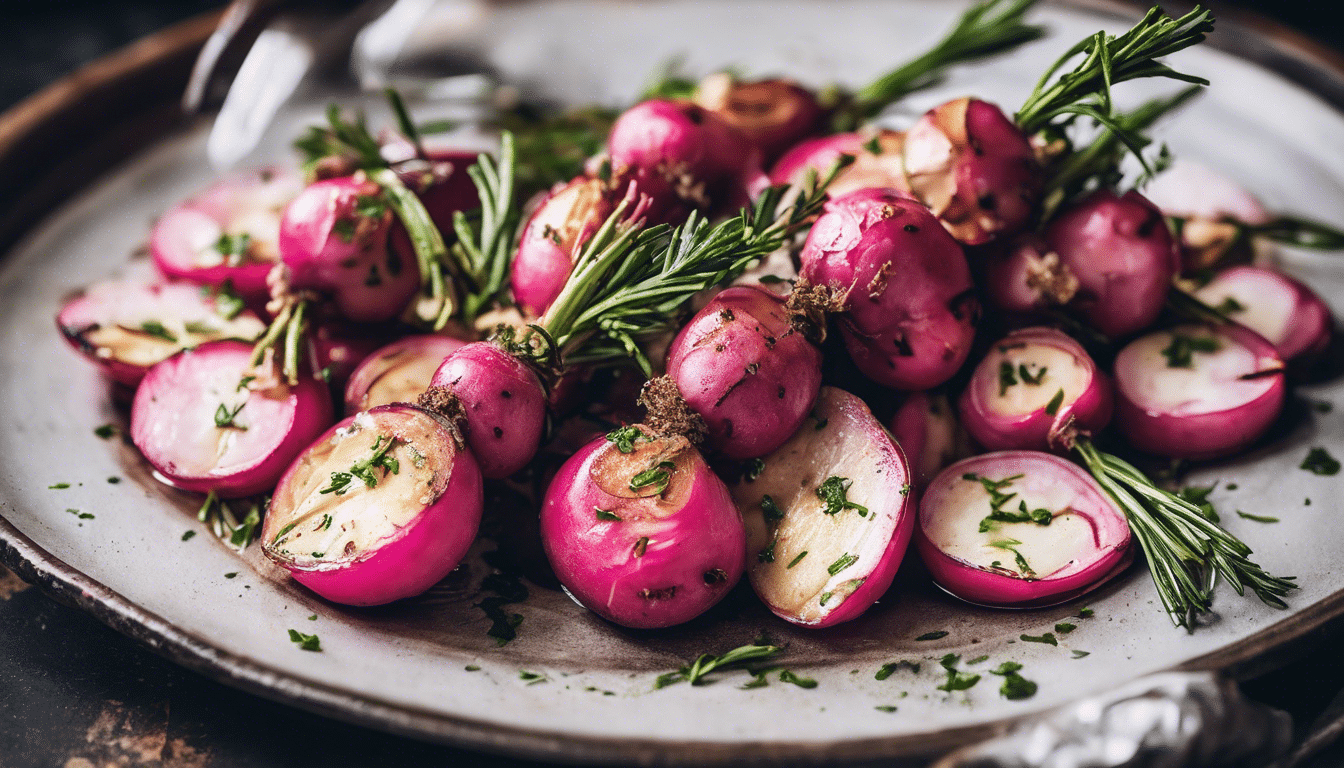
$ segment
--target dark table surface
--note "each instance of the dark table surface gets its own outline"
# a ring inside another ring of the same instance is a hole
[[[366,767],[371,766],[533,766],[538,764],[430,745],[324,719],[232,689],[175,666],[82,612],[57,603],[0,567],[0,768],[103,768],[107,766],[143,766],[147,768],[256,768],[282,766]],[[0,19],[6,42],[0,48],[0,109],[4,109],[58,77],[99,56],[173,22],[219,6],[210,0],[0,0]],[[1250,697],[1290,712],[1303,732],[1344,688],[1344,665],[1337,632],[1303,649],[1284,667],[1244,682],[1243,689]],[[1344,25],[1337,21],[1338,0],[1213,3],[1215,8],[1255,10],[1344,51]],[[1315,768],[1344,766],[1344,744],[1335,744],[1307,764]]]

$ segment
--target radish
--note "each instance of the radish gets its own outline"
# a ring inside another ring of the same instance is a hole
[[[1254,266],[1238,266],[1220,272],[1209,282],[1194,292],[1196,298],[1256,332],[1274,345],[1280,357],[1286,361],[1308,360],[1321,354],[1329,344],[1332,333],[1333,319],[1329,308],[1317,294],[1304,284],[1282,273]]]
[[[970,455],[971,451],[965,430],[958,421],[955,410],[944,394],[930,392],[910,392],[887,423],[891,433],[909,461],[916,500],[936,474],[952,462]]]
[[[131,386],[137,385],[150,367],[187,348],[197,346],[207,341],[231,338],[250,341],[260,336],[266,327],[255,314],[245,309],[242,299],[226,290],[213,291],[186,283],[147,282],[133,278],[95,283],[63,306],[55,321],[63,336],[80,353],[98,365],[113,380]]]
[[[1063,429],[1093,434],[1104,428],[1111,419],[1113,404],[1112,387],[1108,377],[1098,369],[1086,351],[1070,336],[1052,328],[1032,327],[1011,332],[991,346],[989,352],[976,367],[958,402],[961,422],[976,441],[989,450],[1019,449],[1040,451],[1065,449],[1058,439]]]
[[[757,458],[776,449],[791,437],[815,404],[821,381],[821,353],[805,335],[795,330],[783,299],[759,287],[735,286],[722,291],[681,330],[667,353],[667,370],[690,407],[706,420],[709,444],[730,459]]]
[[[806,140],[795,146],[780,158],[771,170],[770,179],[775,184],[799,184],[809,170],[820,174],[828,169],[843,155],[853,156],[854,162],[840,172],[828,188],[833,199],[862,189],[875,188],[890,188],[909,193],[902,156],[903,134],[888,130],[880,130],[870,135],[859,133],[844,133]]]
[[[787,443],[755,464],[731,490],[747,524],[748,577],[757,594],[775,614],[795,624],[820,628],[857,618],[886,592],[907,548],[914,522],[914,509],[910,497],[910,471],[902,451],[859,398],[833,387],[823,387],[811,422],[801,427]]]
[[[1284,365],[1273,346],[1255,332],[1237,325],[1213,326],[1185,325],[1139,337],[1120,351],[1114,365],[1117,400],[1116,421],[1122,433],[1137,448],[1161,456],[1190,459],[1205,459],[1228,455],[1247,446],[1264,433],[1282,409],[1285,396]]]
[[[945,103],[929,111],[906,133],[903,150],[904,164],[910,190],[932,210],[958,241],[975,246],[1018,231],[1027,224],[1037,204],[1045,178],[1028,137],[996,106],[977,99],[964,98]]]
[[[1078,287],[1068,306],[1082,315],[1088,323],[1102,333],[1114,337],[1122,337],[1146,328],[1154,322],[1165,304],[1172,279],[1179,271],[1180,262],[1173,238],[1160,211],[1141,195],[1132,190],[1120,196],[1108,189],[1101,189],[1061,212],[1048,226],[1045,236],[1049,249],[1059,257],[1058,275],[1067,274],[1077,281]]]
[[[515,302],[526,312],[534,316],[542,315],[559,294],[570,272],[575,251],[590,239],[611,214],[619,200],[613,200],[606,182],[596,178],[580,177],[552,192],[541,204],[526,224],[512,266],[512,289]]]
[[[334,388],[333,396],[338,396],[344,389],[349,378],[367,357],[386,344],[390,336],[386,329],[363,326],[343,321],[328,321],[317,323],[304,338],[307,345],[309,368],[320,378]]]
[[[350,375],[344,393],[345,410],[349,415],[383,405],[394,403],[413,403],[430,385],[435,372],[449,355],[468,343],[452,336],[430,335],[415,335],[402,338],[369,354]]]
[[[1131,533],[1124,514],[1087,471],[1057,456],[1033,451],[1005,451],[978,456],[955,463],[939,474],[930,484],[920,504],[915,541],[921,557],[937,584],[958,598],[980,605],[1011,607],[1038,607],[1064,602],[1092,590],[1126,568],[1132,560]]]
[[[741,578],[746,558],[746,539],[741,518],[726,487],[685,437],[679,435],[661,436],[645,425],[623,427],[586,445],[564,463],[547,490],[541,511],[541,532],[546,555],[558,579],[576,601],[609,621],[632,628],[666,627],[692,620],[723,598]]]
[[[289,270],[289,287],[298,290],[312,290],[331,294],[334,304],[344,317],[357,322],[381,322],[401,316],[418,289],[420,278],[415,256],[392,247],[389,236],[393,215],[380,186],[356,176],[319,181],[306,188],[285,210],[280,229],[279,247],[282,259]]]
[[[787,149],[806,137],[819,132],[825,114],[815,93],[789,80],[776,79],[741,81],[725,71],[703,78],[695,90],[694,101],[700,106],[716,114],[742,135],[759,154],[764,163],[773,162]],[[833,159],[816,170],[821,173],[832,164]]]
[[[1063,264],[1059,255],[1050,249],[1042,238],[1033,234],[1023,234],[1011,239],[990,244],[982,253],[981,267],[984,273],[983,285],[986,296],[993,305],[1006,312],[1027,313],[1069,304],[1078,293],[1080,282],[1071,270]]]
[[[533,368],[495,342],[475,342],[461,347],[447,356],[433,374],[429,386],[450,392],[460,401],[465,414],[465,439],[480,465],[482,476],[489,478],[504,478],[523,468],[537,452],[546,422],[548,399],[546,387]]]
[[[952,376],[968,356],[980,310],[963,250],[923,205],[893,190],[862,190],[830,201],[813,226],[800,256],[803,278],[816,285],[830,287],[846,296],[838,322],[851,357],[864,374],[882,385],[914,391],[938,386]]]
[[[1242,236],[1245,228],[1269,224],[1272,218],[1257,198],[1238,183],[1213,169],[1184,157],[1179,157],[1144,187],[1143,194],[1167,216],[1179,221],[1177,229],[1185,271],[1192,272],[1213,267],[1234,247],[1245,242]]]
[[[130,434],[133,442],[165,482],[188,491],[211,492],[228,499],[270,490],[291,461],[332,421],[332,405],[327,388],[314,378],[305,378],[292,386],[272,382],[262,389],[260,380],[249,373],[252,347],[235,341],[208,342],[151,367],[137,390],[131,412]]]
[[[149,249],[157,268],[168,278],[221,286],[227,279],[241,295],[251,300],[264,300],[268,293],[266,277],[280,257],[278,244],[281,212],[302,191],[302,181],[294,170],[284,167],[272,167],[222,178],[201,193],[169,209],[156,223],[150,236]]]
[[[450,423],[435,413],[405,403],[378,407],[348,418],[329,430],[292,462],[275,490],[262,532],[263,552],[286,569],[297,581],[328,600],[347,605],[380,605],[422,593],[454,570],[474,541],[482,514],[483,496],[481,476],[471,453],[462,448]]]

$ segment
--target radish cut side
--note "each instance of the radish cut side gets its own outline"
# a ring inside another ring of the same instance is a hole
[[[344,397],[346,412],[350,414],[390,403],[414,403],[419,395],[428,388],[435,372],[447,356],[464,346],[468,342],[448,336],[430,335],[407,336],[370,354],[355,370],[346,387]]]
[[[375,408],[344,420],[321,437],[293,463],[275,491],[261,537],[266,555],[290,571],[296,580],[329,600],[349,605],[377,605],[420,594],[455,569],[475,538],[482,513],[482,480],[473,456],[458,446],[452,429],[436,415],[414,406],[400,404]]]
[[[63,307],[57,318],[57,324],[65,338],[74,348],[100,366],[116,381],[135,387],[150,367],[185,349],[210,341],[230,338],[251,341],[259,337],[266,328],[256,315],[237,304],[230,306],[197,286],[184,283],[146,283],[133,280],[114,280],[95,284]]]
[[[1253,442],[1267,429],[1282,408],[1285,396],[1284,365],[1273,346],[1255,332],[1237,325],[1217,326],[1185,325],[1143,336],[1127,345],[1117,356],[1114,369],[1117,398],[1117,423],[1125,437],[1138,449],[1170,458],[1205,459],[1228,455]]]
[[[920,504],[916,547],[937,584],[957,597],[981,605],[1012,607],[1044,606],[1062,602],[1090,590],[1125,568],[1132,559],[1130,530],[1123,514],[1083,468],[1057,456],[1034,451],[1007,451],[972,457],[948,467],[931,483]]]
[[[766,457],[731,489],[747,526],[748,576],[757,594],[775,614],[795,624],[822,627],[857,618],[888,589],[909,542],[914,518],[910,495],[910,472],[903,453],[860,399],[836,388],[823,387],[813,415],[785,445]]]
[[[137,390],[131,412],[131,437],[136,446],[165,481],[186,490],[217,493],[225,497],[245,496],[270,490],[288,465],[332,420],[332,404],[326,387],[314,378],[304,378],[292,388],[279,384],[267,389],[250,389],[244,379],[248,374],[252,347],[237,341],[213,342],[182,353],[151,368]]]
[[[1195,297],[1256,332],[1273,344],[1282,358],[1287,361],[1322,353],[1329,344],[1333,322],[1329,308],[1321,298],[1309,288],[1291,277],[1271,270],[1248,266],[1240,266],[1223,271],[1194,293]]]

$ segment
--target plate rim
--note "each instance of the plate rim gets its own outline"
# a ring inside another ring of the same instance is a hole
[[[802,742],[715,742],[583,736],[450,715],[351,693],[218,647],[137,604],[50,553],[8,521],[0,511],[0,562],[56,600],[80,609],[158,655],[217,682],[328,717],[413,738],[529,759],[579,761],[596,764],[728,764],[742,761],[808,763],[884,759],[907,759],[936,754],[997,733],[1033,714],[918,734]],[[81,93],[114,90],[145,70],[190,60],[212,32],[219,13],[212,11],[173,25],[91,62],[0,113],[0,164],[24,148],[25,139],[81,109]],[[1344,113],[1344,55],[1255,12],[1222,10],[1218,23],[1233,26],[1234,35],[1210,40],[1212,46],[1269,69]],[[1285,649],[1344,616],[1343,587],[1306,608],[1240,640],[1169,669],[1189,671],[1209,670],[1244,676],[1271,668]],[[1147,4],[1137,0],[1046,0],[1048,4],[1134,19]],[[0,233],[1,260],[9,258],[19,238],[38,226],[68,196],[58,191],[21,231]],[[150,144],[169,136],[181,120],[156,122]],[[80,187],[96,182],[117,163],[109,162]],[[1267,51],[1248,46],[1247,39],[1270,44]],[[1302,70],[1285,71],[1283,56]]]

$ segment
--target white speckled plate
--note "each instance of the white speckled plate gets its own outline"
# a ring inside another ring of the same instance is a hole
[[[1298,576],[1301,587],[1283,612],[1220,590],[1213,622],[1188,635],[1170,627],[1141,565],[1080,603],[1035,611],[1000,612],[966,606],[931,589],[919,569],[906,566],[889,595],[862,619],[827,631],[801,631],[776,620],[743,593],[690,626],[652,633],[627,632],[592,618],[545,584],[531,583],[518,639],[500,648],[484,633],[490,623],[473,604],[485,566],[476,558],[425,597],[373,611],[327,605],[249,556],[241,559],[202,530],[192,516],[197,500],[154,483],[130,449],[92,434],[97,425],[123,419],[104,381],[64,346],[51,322],[63,295],[118,268],[144,239],[158,212],[209,181],[201,126],[128,161],[35,228],[0,266],[0,553],[11,565],[184,664],[250,690],[339,717],[429,738],[518,754],[622,762],[723,762],[745,758],[818,761],[929,753],[1002,724],[1158,669],[1238,665],[1344,612],[1341,578],[1344,544],[1339,478],[1319,477],[1296,468],[1310,447],[1320,445],[1344,457],[1344,383],[1306,387],[1301,394],[1341,405],[1333,414],[1298,409],[1275,441],[1242,458],[1199,470],[1192,482],[1236,482],[1212,496],[1218,507],[1281,518],[1272,526],[1224,514],[1225,525],[1251,544],[1267,570]],[[564,2],[501,6],[486,17],[470,43],[512,79],[569,102],[629,100],[656,64],[681,51],[691,72],[733,64],[750,73],[785,73],[811,83],[860,83],[940,35],[961,4],[906,1],[830,3]],[[1315,96],[1247,61],[1204,48],[1179,55],[1179,67],[1215,81],[1208,94],[1160,130],[1174,151],[1224,169],[1262,196],[1269,207],[1344,224],[1344,118]],[[1014,56],[960,70],[949,83],[912,99],[895,124],[950,96],[973,93],[1012,107],[1059,51],[1097,27],[1124,28],[1111,17],[1051,6],[1038,12],[1056,34]],[[811,691],[782,683],[741,691],[741,673],[710,686],[653,689],[654,677],[696,655],[749,642],[763,630],[789,646],[783,662],[820,683]],[[941,693],[937,658],[949,652],[990,658],[972,670],[1015,659],[1040,689],[1030,701],[1005,701],[990,675],[966,693]],[[1344,310],[1344,265],[1339,256],[1291,252],[1285,264]],[[314,103],[287,116],[258,160],[285,155],[285,138],[318,111]],[[1079,625],[1055,646],[1019,642],[1021,633],[1041,634],[1063,619]],[[323,653],[304,653],[286,638],[288,628],[320,634]],[[881,663],[919,660],[922,670],[873,679]],[[519,532],[501,504],[493,507],[496,531]],[[1130,104],[1167,87],[1124,87]],[[527,685],[518,670],[541,672],[546,682]],[[1090,619],[1068,619],[1085,603],[1096,611]]]

